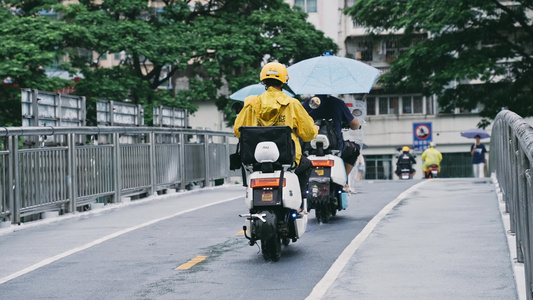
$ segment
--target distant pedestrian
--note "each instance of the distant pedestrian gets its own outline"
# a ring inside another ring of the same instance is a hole
[[[480,142],[481,139],[479,135],[475,135],[476,142],[471,147],[472,163],[473,167],[474,177],[482,178],[485,177],[485,163],[486,161],[485,156],[486,150],[485,145]]]
[[[362,154],[360,154],[356,162],[357,174],[356,179],[358,180],[362,180],[365,178],[365,174],[366,170],[365,162],[364,158]]]

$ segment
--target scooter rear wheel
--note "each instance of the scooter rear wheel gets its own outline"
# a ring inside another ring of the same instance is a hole
[[[315,210],[315,215],[318,222],[324,223],[328,223],[330,219],[331,215],[330,206],[328,203],[324,203],[317,206]]]
[[[267,240],[261,240],[261,247],[264,259],[267,261],[277,261],[280,259],[281,255],[281,241],[280,237],[276,234]]]

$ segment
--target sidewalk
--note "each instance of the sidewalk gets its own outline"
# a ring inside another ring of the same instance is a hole
[[[439,179],[423,181],[399,196],[389,208],[385,207],[376,217],[383,219],[368,223],[367,237],[357,238],[350,244],[307,299],[500,299],[519,299],[512,260],[509,248],[499,203],[495,187],[490,178],[483,179]],[[366,227],[360,235],[365,235]]]

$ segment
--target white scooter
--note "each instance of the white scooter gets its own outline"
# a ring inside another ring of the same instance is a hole
[[[265,260],[278,261],[281,256],[281,245],[289,246],[290,241],[295,242],[304,235],[307,224],[307,215],[297,211],[301,208],[306,211],[306,203],[302,204],[302,200],[298,177],[293,173],[294,167],[294,144],[291,138],[291,128],[287,126],[253,127],[242,126],[240,132],[241,160],[243,167],[243,179],[247,186],[245,202],[250,213],[238,215],[246,218],[243,228],[245,237],[249,240],[250,247],[255,245],[257,241],[261,240],[261,249]]]
[[[336,215],[337,211],[346,209],[348,205],[348,195],[341,190],[347,181],[344,162],[339,156],[341,151],[337,150],[330,150],[330,142],[326,134],[318,134],[310,143],[311,151],[310,149],[308,159],[312,162],[313,170],[309,179],[307,201],[309,210],[315,209],[315,215],[318,222],[328,223],[331,217]]]

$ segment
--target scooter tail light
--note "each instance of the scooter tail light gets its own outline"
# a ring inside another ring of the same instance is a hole
[[[255,179],[251,179],[251,183],[250,184],[251,188],[271,187],[279,187],[280,179],[278,178],[257,178]],[[283,182],[283,186],[286,186],[286,180],[284,177]]]
[[[333,167],[334,165],[334,160],[311,160],[313,166],[316,167]]]

